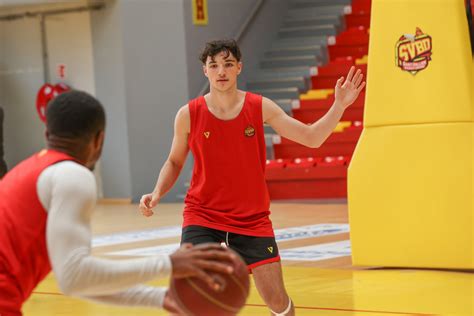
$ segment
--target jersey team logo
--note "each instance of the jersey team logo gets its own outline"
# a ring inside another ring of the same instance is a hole
[[[255,134],[255,130],[250,124],[245,130],[244,132],[245,136],[250,137],[254,136]]]
[[[407,34],[401,36],[396,45],[396,62],[398,67],[405,71],[409,72],[413,75],[422,70],[428,67],[429,61],[431,60],[432,50],[432,37],[422,32],[417,26],[415,35]]]
[[[207,131],[203,133],[207,140],[210,136],[210,133],[211,132]]]
[[[267,248],[270,253],[273,253],[273,247],[269,247]]]

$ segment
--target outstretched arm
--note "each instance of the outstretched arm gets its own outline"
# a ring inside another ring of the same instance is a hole
[[[113,303],[160,307],[166,300],[166,289],[143,286],[142,283],[158,278],[171,275],[176,278],[180,278],[194,276],[204,281],[212,288],[216,288],[217,282],[211,272],[232,273],[231,263],[235,256],[231,253],[225,252],[219,244],[205,244],[197,246],[185,245],[170,255],[157,255],[152,257],[123,260],[110,260],[91,256],[91,237],[90,220],[96,197],[96,186],[93,174],[86,168],[74,162],[65,161],[44,169],[37,182],[38,195],[43,206],[48,212],[46,231],[48,254],[61,291],[68,295],[82,297],[108,303]]]
[[[340,120],[346,108],[354,102],[364,87],[363,76],[360,70],[355,71],[355,67],[351,67],[349,72],[345,81],[343,76],[338,80],[335,89],[335,100],[329,111],[319,120],[311,125],[307,125],[289,116],[276,104],[272,101],[266,98],[263,99],[263,111],[264,121],[268,124],[280,135],[291,140],[311,148],[316,148],[322,145],[332,132]]]
[[[132,259],[116,261],[91,256],[91,239],[90,218],[95,205],[96,195],[96,184],[93,174],[86,168],[76,163],[68,161],[48,167],[39,177],[37,186],[40,199],[48,214],[46,233],[48,252],[53,270],[63,293],[74,296],[96,296],[114,294],[156,278],[169,276],[172,271],[172,263],[170,257],[166,255],[160,255],[148,258]]]
[[[169,156],[162,168],[159,175],[153,192],[142,196],[140,203],[139,208],[143,215],[148,216],[153,215],[153,208],[158,204],[160,199],[170,190],[177,179],[186,160],[187,155],[189,151],[188,140],[190,129],[190,114],[188,105],[184,105],[178,112],[175,119],[174,132],[174,136]]]

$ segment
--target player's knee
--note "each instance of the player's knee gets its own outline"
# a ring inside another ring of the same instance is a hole
[[[283,291],[281,294],[274,293],[268,298],[267,303],[269,307],[274,314],[279,314],[284,312],[290,304],[290,299],[288,295]]]

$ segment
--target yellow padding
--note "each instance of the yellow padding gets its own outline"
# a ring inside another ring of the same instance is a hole
[[[460,0],[439,0],[435,1],[417,0],[372,0],[371,30],[369,48],[369,61],[367,91],[364,118],[364,126],[382,126],[412,123],[451,122],[464,122],[472,120],[472,111],[469,100],[473,85],[470,72],[471,62],[470,42],[464,2]],[[432,38],[432,55],[427,68],[414,75],[406,71],[402,71],[396,64],[396,45],[401,36],[405,34],[414,35],[417,27]]]
[[[471,239],[472,243],[471,245],[472,249],[471,251],[472,253],[472,262],[474,262],[474,192],[472,195],[471,193],[472,201],[472,207],[471,214],[472,218],[471,220],[472,224],[471,228],[472,227],[471,231],[472,235]],[[473,86],[471,90],[471,108],[474,109],[474,55],[471,64],[471,78]],[[471,178],[474,184],[474,167],[472,168],[471,169]],[[470,148],[474,151],[474,140]],[[473,141],[474,139],[474,129],[473,129],[472,133]],[[474,292],[474,287],[473,290]]]
[[[334,93],[334,89],[320,89],[316,90],[310,90],[305,94],[301,94],[300,96],[300,100],[320,99],[325,99],[329,97],[330,95]]]
[[[348,199],[353,261],[354,265],[467,269],[474,269],[473,163],[474,164],[472,149],[474,132],[472,123],[449,123],[406,126],[397,126],[370,128],[364,130],[358,144],[348,172]]]
[[[379,270],[365,270],[353,271],[351,292],[352,292],[354,310],[363,310],[370,306],[371,310],[388,311],[401,311],[410,313],[405,315],[445,315],[466,315],[473,315],[474,309],[474,273],[452,271],[424,270],[383,269]],[[389,316],[386,312],[377,314]],[[362,316],[366,313],[355,314]]]

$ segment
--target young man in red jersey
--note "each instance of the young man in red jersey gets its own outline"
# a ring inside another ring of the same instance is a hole
[[[145,216],[152,216],[152,210],[170,189],[178,177],[190,149],[195,159],[192,180],[185,201],[182,241],[196,244],[208,242],[223,242],[242,256],[253,274],[257,290],[274,315],[295,315],[294,307],[285,289],[278,249],[269,215],[269,197],[264,176],[266,162],[263,123],[267,123],[281,136],[310,147],[319,147],[333,131],[346,108],[355,101],[365,85],[361,71],[351,67],[345,82],[343,76],[336,83],[334,104],[325,116],[311,125],[304,124],[289,116],[270,99],[237,89],[237,78],[242,69],[241,54],[235,41],[222,40],[208,43],[201,57],[204,72],[210,83],[210,93],[191,101],[180,109],[176,116],[174,137],[169,157],[162,168],[153,192],[142,196],[139,207]]]
[[[165,288],[147,286],[142,284],[158,277],[170,276],[176,277],[197,276],[214,288],[218,283],[209,272],[231,273],[232,269],[227,263],[233,255],[223,253],[220,247],[215,245],[192,246],[186,245],[173,254],[149,258],[117,261],[102,259],[91,256],[91,238],[90,219],[96,200],[96,185],[92,170],[101,153],[104,138],[105,114],[102,105],[93,97],[83,92],[71,91],[60,95],[50,102],[47,109],[47,148],[21,162],[0,180],[0,316],[21,316],[21,308],[36,286],[52,269],[63,293],[99,302],[135,306],[161,307],[174,312],[174,303],[169,297]]]

